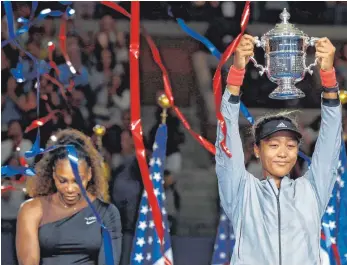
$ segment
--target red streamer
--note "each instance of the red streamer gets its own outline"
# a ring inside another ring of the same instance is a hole
[[[113,2],[109,1],[101,1],[101,5],[102,4],[111,8],[119,12],[125,16],[129,18],[131,18],[131,16],[129,12],[128,12],[123,8],[117,4]]]
[[[70,83],[68,88],[67,89],[70,93],[73,89],[75,85],[74,81],[71,79],[70,78]]]
[[[341,261],[339,253],[337,246],[337,245],[332,243],[331,246],[333,251],[334,257],[335,255],[335,260],[337,264],[337,265],[341,265]],[[323,232],[322,230],[321,232],[321,239],[325,241],[326,239],[326,237],[324,233]]]
[[[1,192],[3,193],[4,192],[16,190],[16,188],[12,186],[8,186],[4,187],[1,187]]]
[[[215,146],[206,139],[197,133],[192,130],[191,127],[178,107],[175,106],[174,102],[174,98],[172,92],[172,88],[169,79],[168,73],[161,59],[159,51],[151,37],[143,27],[141,27],[144,36],[149,46],[154,60],[159,67],[161,69],[165,92],[169,100],[171,105],[177,116],[181,121],[184,126],[195,139],[206,149],[213,154],[215,154]],[[132,17],[128,12],[117,4],[113,2],[107,1],[101,1],[101,3],[117,11],[130,18]]]
[[[131,1],[131,9],[132,17],[130,21],[130,45],[129,58],[131,74],[130,84],[131,100],[131,129],[136,151],[136,155],[139,165],[145,189],[147,193],[149,203],[152,210],[154,223],[161,243],[163,242],[164,233],[163,226],[162,217],[158,201],[154,193],[154,188],[149,176],[149,171],[146,159],[144,143],[143,143],[141,118],[140,109],[140,81],[139,77],[140,33],[140,3],[137,1]]]
[[[56,79],[48,74],[44,74],[43,76],[48,80],[52,82],[54,84],[58,86],[63,97],[67,102],[67,97],[66,95],[64,86]]]
[[[222,67],[234,52],[241,39],[248,24],[250,13],[250,1],[247,1],[244,8],[241,20],[241,32],[233,41],[227,48],[223,54],[221,59],[216,70],[213,80],[213,85],[214,95],[216,110],[216,115],[218,122],[224,137],[220,143],[222,150],[226,153],[228,157],[232,156],[230,151],[226,145],[226,136],[227,130],[225,124],[224,118],[220,111],[222,95],[221,73]]]
[[[37,128],[42,126],[46,123],[53,118],[53,116],[59,112],[59,110],[54,110],[51,112],[46,116],[39,119],[34,120],[25,130],[25,134],[26,133]]]
[[[69,66],[70,70],[73,74],[76,74],[77,70],[75,73],[71,71],[71,68],[76,69],[72,66],[71,61],[67,52],[66,45],[66,37],[67,19],[65,14],[64,14],[61,20],[62,21],[60,27],[59,37],[60,43],[59,41],[61,51],[65,60],[67,65]]]
[[[54,43],[50,42],[48,44],[48,54],[49,62],[50,66],[54,69],[58,77],[60,75],[60,71],[57,66],[55,62],[53,60],[53,51],[55,50],[55,46]]]

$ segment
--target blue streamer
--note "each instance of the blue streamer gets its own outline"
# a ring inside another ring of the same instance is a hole
[[[33,168],[17,166],[12,166],[6,165],[8,166],[2,166],[1,169],[1,177],[9,177],[14,176],[19,174],[22,175],[30,176],[31,177],[36,175],[35,171]]]
[[[308,166],[312,165],[311,164],[311,159],[305,154],[301,151],[299,151],[299,156],[307,162]]]
[[[17,19],[18,24],[19,23],[21,23],[25,24],[29,22],[29,20],[25,18],[21,17]]]
[[[184,31],[190,36],[204,44],[205,46],[210,52],[213,55],[219,60],[220,60],[222,55],[218,49],[205,37],[196,32],[187,26],[183,20],[179,18],[176,18],[176,20],[183,31]],[[240,101],[240,110],[244,117],[253,125],[255,121],[253,117],[250,113],[246,106]],[[310,165],[311,162],[310,158],[301,151],[299,151],[298,155],[302,158]],[[173,17],[170,7],[168,11],[168,12],[171,17]]]
[[[204,44],[208,49],[212,55],[213,55],[219,59],[221,58],[221,54],[213,44],[205,37],[196,32],[189,28],[181,18],[178,18],[176,19],[178,23],[185,32],[192,37],[197,40]]]
[[[38,1],[32,1],[32,6],[31,10],[30,19],[31,20],[34,18],[35,12],[38,6]]]
[[[74,2],[70,1],[60,1],[58,2],[64,5],[70,5]]]
[[[23,63],[21,57],[20,59],[16,67],[17,68],[12,68],[10,71],[13,76],[18,83],[23,83],[26,79],[23,74]]]
[[[38,129],[35,141],[31,149],[31,150],[25,152],[24,156],[27,158],[35,157],[36,156],[44,152],[44,149],[42,148],[40,148],[40,134],[39,127]]]
[[[245,117],[250,123],[251,124],[253,125],[255,121],[253,117],[250,113],[246,106],[240,101],[240,109],[242,113]]]
[[[49,63],[44,60],[40,60],[39,63],[39,75],[48,74],[51,70],[52,68]],[[25,71],[22,75],[25,80],[32,80],[37,77],[36,76],[37,69],[35,68],[29,73],[25,73]],[[17,67],[18,69],[18,64]]]
[[[39,64],[39,71],[40,75],[42,75],[48,73],[49,73],[49,72],[52,68],[49,63],[43,60],[41,60]]]
[[[74,15],[75,14],[75,10],[70,7],[67,7],[66,14],[68,18]]]
[[[13,39],[15,36],[14,30],[13,13],[12,5],[11,1],[4,1],[3,4],[4,4],[5,12],[7,17],[8,29],[8,34],[10,39]]]

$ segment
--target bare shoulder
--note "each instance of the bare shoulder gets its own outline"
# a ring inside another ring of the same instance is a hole
[[[34,220],[40,220],[42,216],[43,211],[42,210],[42,205],[41,198],[33,198],[23,202],[19,210],[18,217],[18,218],[22,218]]]

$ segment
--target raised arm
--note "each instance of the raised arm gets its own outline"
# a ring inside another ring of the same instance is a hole
[[[239,127],[238,123],[239,119],[239,111],[240,105],[239,101],[240,91],[240,87],[242,83],[246,64],[248,64],[249,56],[253,55],[254,44],[252,36],[244,35],[241,40],[235,55],[234,64],[230,70],[227,83],[228,83],[227,88],[224,93],[221,104],[221,112],[224,118],[227,130],[226,141],[226,145],[233,157],[229,158],[221,148],[220,143],[224,137],[219,124],[217,128],[216,151],[216,170],[218,181],[220,199],[223,207],[229,218],[234,217],[238,218],[232,214],[240,198],[247,179],[247,173],[244,162],[244,157],[243,148],[239,131]]]
[[[117,208],[112,204],[110,204],[107,208],[103,220],[105,226],[107,227],[111,237],[112,243],[114,262],[115,265],[118,265],[120,261],[120,258],[122,250],[122,230],[121,223],[120,214]],[[105,247],[103,242],[99,252],[98,265],[106,265],[104,247]]]
[[[40,261],[40,251],[38,235],[38,231],[39,225],[42,215],[42,210],[41,203],[38,198],[24,202],[19,211],[17,219],[16,242],[16,248],[19,265],[39,265]]]
[[[337,170],[341,145],[342,129],[342,112],[339,98],[337,92],[337,87],[335,73],[333,67],[335,48],[327,38],[321,38],[316,45],[316,55],[320,61],[321,70],[320,72],[322,81],[323,89],[321,120],[319,135],[315,147],[310,168],[306,174],[306,176],[312,185],[317,196],[319,209],[322,216],[329,201],[332,190],[337,177]]]

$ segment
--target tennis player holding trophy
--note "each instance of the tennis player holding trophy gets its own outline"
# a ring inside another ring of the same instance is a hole
[[[243,36],[236,50],[234,61],[227,78],[227,88],[224,93],[221,106],[227,129],[226,144],[232,154],[230,159],[219,146],[224,137],[219,125],[217,130],[216,151],[216,171],[218,178],[219,193],[222,205],[233,225],[236,241],[231,261],[233,265],[320,265],[320,242],[321,220],[337,177],[338,159],[341,142],[341,109],[334,67],[333,68],[335,48],[328,38],[310,39],[288,22],[289,14],[285,9],[281,15],[282,22],[262,37],[260,44],[257,38],[247,35]],[[265,48],[266,67],[258,66],[279,87],[269,96],[276,99],[287,99],[303,97],[303,93],[295,87],[295,83],[300,81],[306,72],[310,72],[312,66],[305,67],[306,48],[310,45],[314,45],[316,50],[316,63],[320,70],[320,76],[322,84],[321,125],[310,168],[303,176],[295,180],[290,178],[290,173],[296,163],[302,135],[295,121],[285,113],[279,113],[259,118],[253,127],[255,155],[262,163],[263,181],[246,171],[238,123],[240,103],[240,86],[242,85],[246,66],[254,54],[254,48],[256,44]]]

